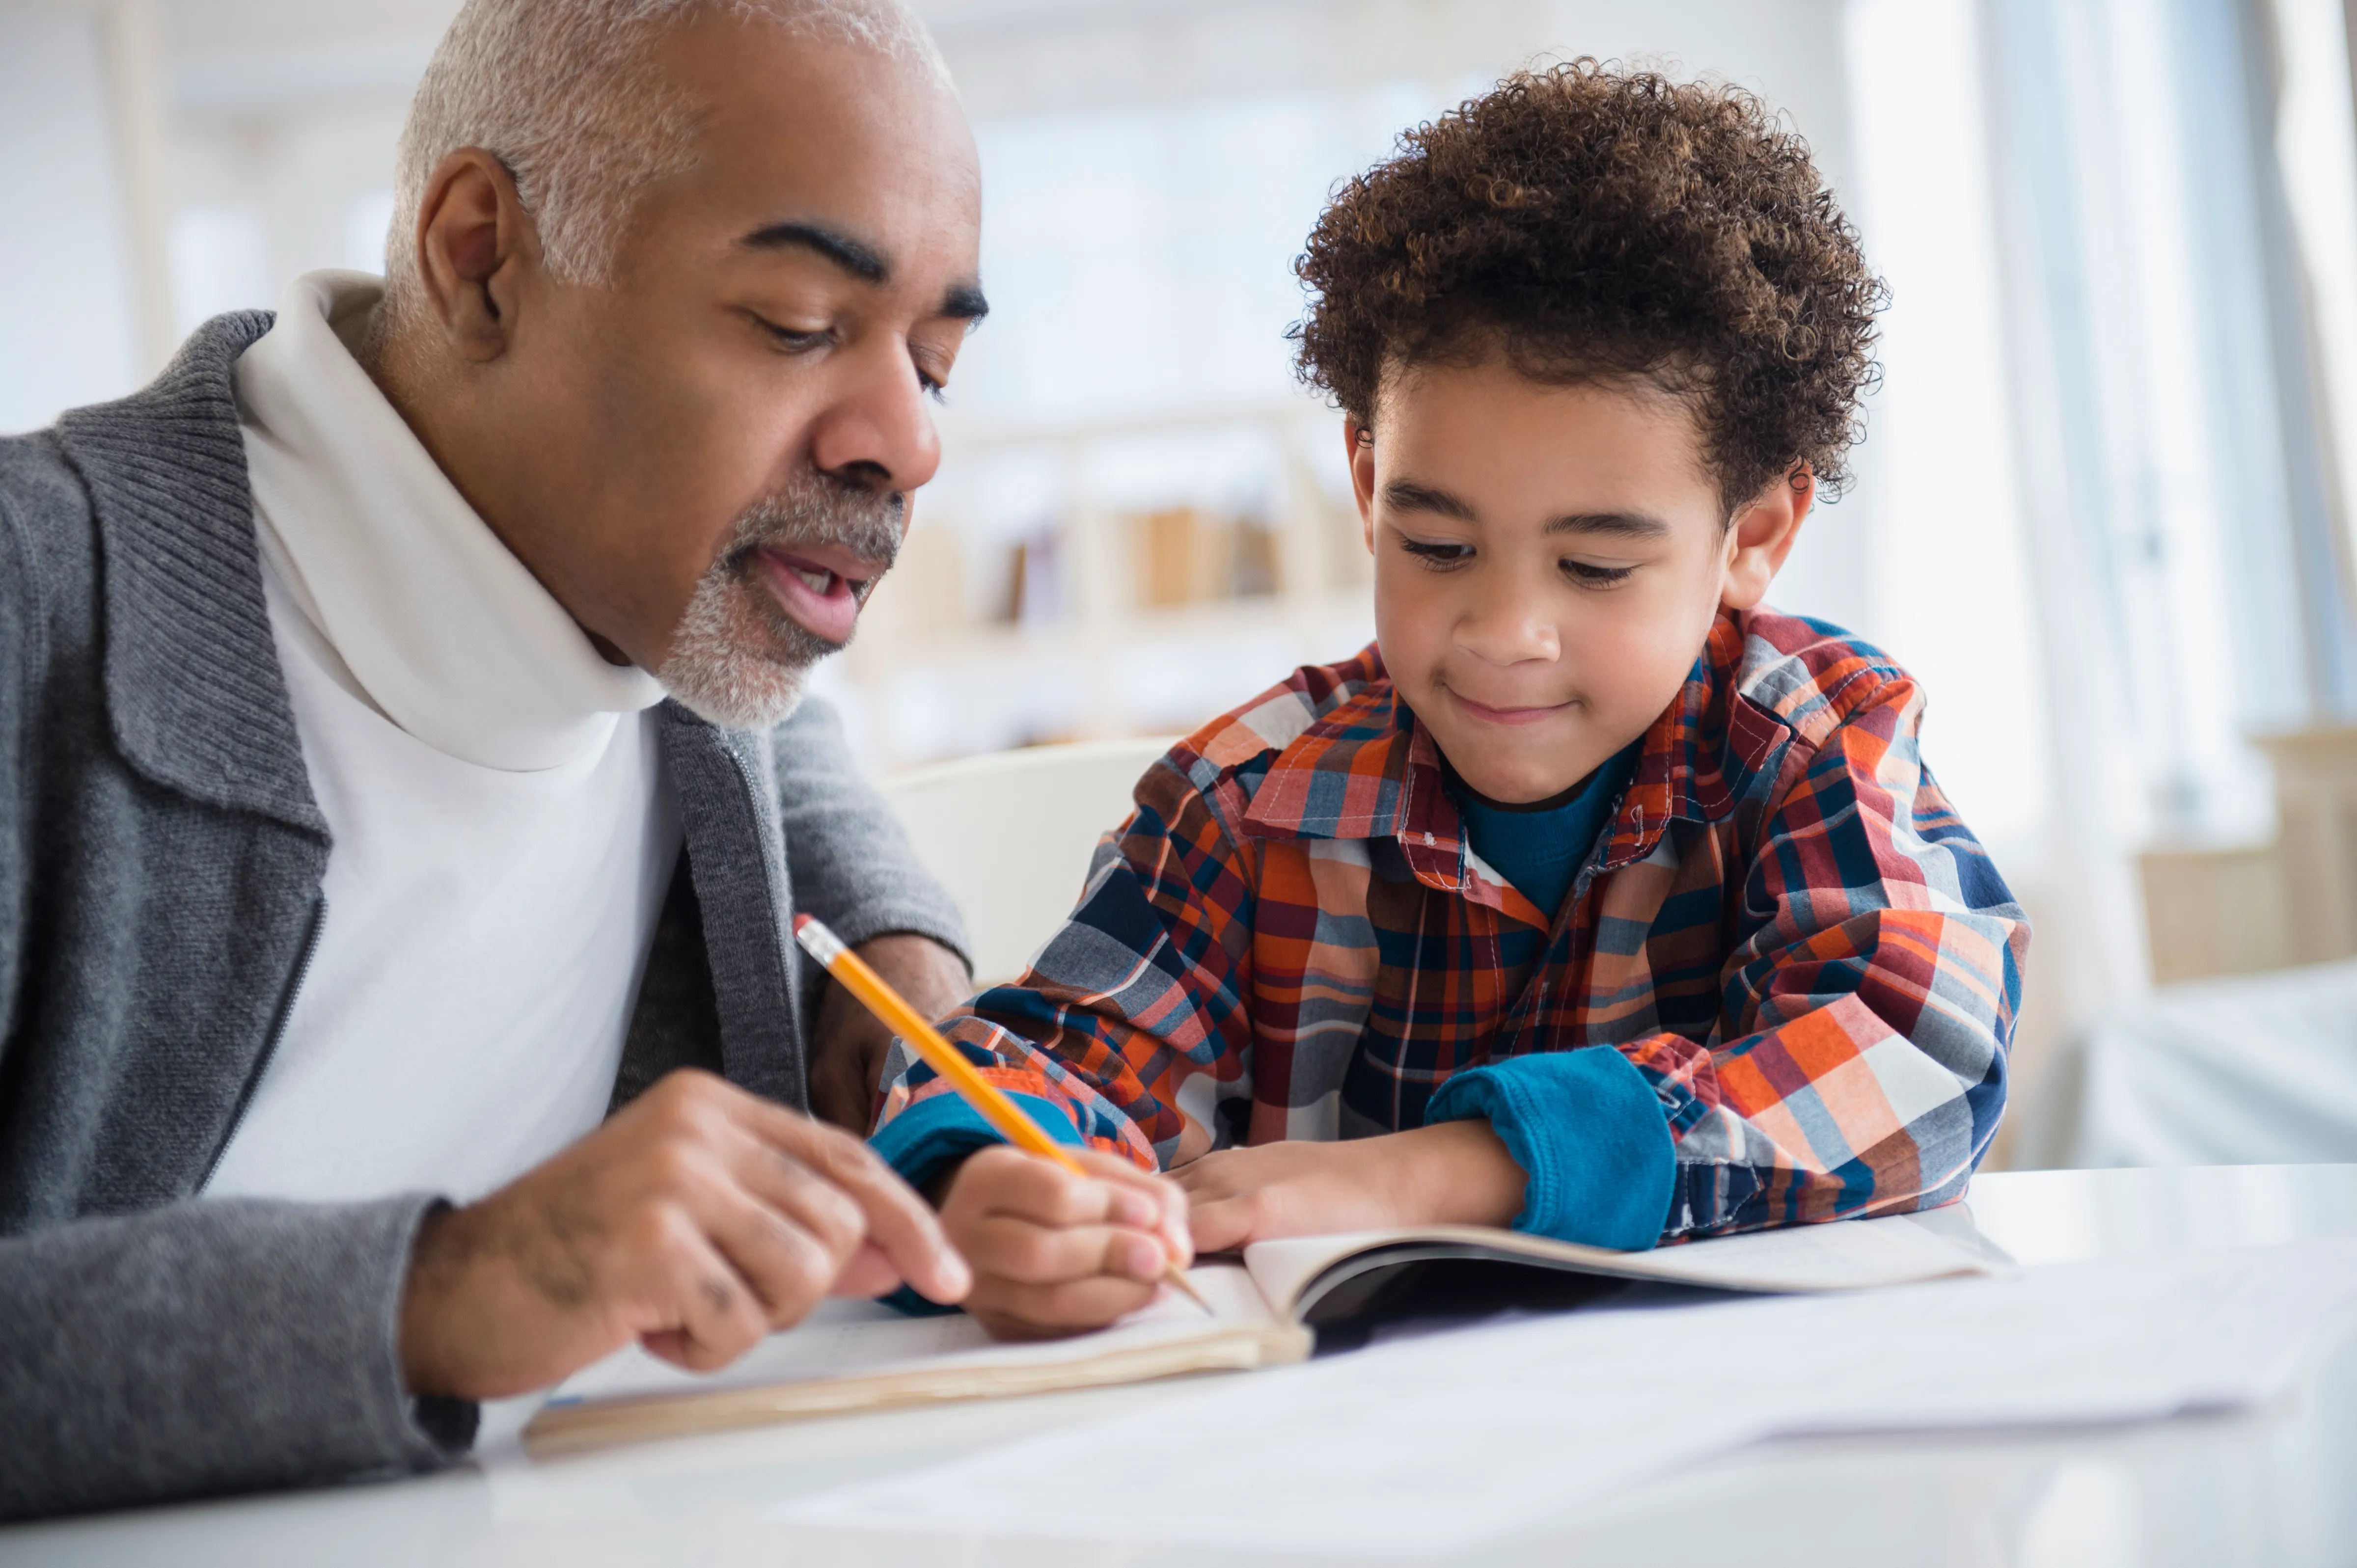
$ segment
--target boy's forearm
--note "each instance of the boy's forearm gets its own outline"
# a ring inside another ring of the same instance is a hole
[[[1487,1120],[1475,1117],[1428,1125],[1366,1141],[1371,1145],[1388,1145],[1383,1168],[1394,1186],[1394,1206],[1405,1224],[1463,1224],[1506,1227],[1523,1208],[1527,1176]]]
[[[1525,1175],[1486,1120],[1477,1116],[1397,1133],[1339,1142],[1285,1140],[1213,1153],[1171,1173],[1192,1204],[1191,1222],[1198,1252],[1230,1251],[1278,1237],[1439,1224],[1510,1225],[1524,1204]]]

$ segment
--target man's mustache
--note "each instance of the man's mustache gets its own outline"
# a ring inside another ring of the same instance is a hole
[[[841,548],[873,564],[875,570],[856,590],[863,598],[880,576],[895,563],[900,547],[906,508],[905,494],[815,475],[810,479],[759,499],[737,516],[723,559],[740,569],[754,550],[767,548],[792,553],[796,547],[821,544]]]

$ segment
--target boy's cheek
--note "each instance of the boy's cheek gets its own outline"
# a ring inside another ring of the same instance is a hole
[[[1617,732],[1626,730],[1622,744],[1640,736],[1680,692],[1704,650],[1717,613],[1717,601],[1689,593],[1641,595],[1566,628],[1566,655],[1579,673],[1595,719]]]
[[[1658,571],[1642,586],[1569,602],[1555,623],[1566,683],[1583,701],[1565,721],[1517,732],[1478,724],[1451,712],[1435,680],[1449,661],[1458,614],[1451,580],[1379,558],[1376,599],[1377,642],[1396,688],[1460,772],[1547,793],[1577,782],[1578,777],[1645,733],[1681,690],[1718,610],[1706,573]]]
[[[1453,611],[1443,596],[1426,585],[1403,581],[1390,562],[1379,561],[1374,602],[1377,641],[1396,681],[1407,669],[1429,668],[1431,653],[1445,643]]]

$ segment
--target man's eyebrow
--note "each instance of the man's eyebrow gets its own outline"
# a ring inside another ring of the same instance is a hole
[[[873,246],[822,225],[801,221],[786,221],[766,226],[745,235],[739,243],[753,249],[807,249],[863,282],[879,286],[890,282],[892,268],[888,259]],[[978,282],[969,279],[951,285],[943,296],[938,314],[945,317],[974,322],[987,315],[990,307]]]
[[[1634,540],[1657,540],[1668,537],[1672,531],[1670,525],[1662,519],[1641,512],[1572,513],[1553,519],[1545,526],[1544,532],[1550,534],[1571,533],[1614,536]]]
[[[1384,487],[1384,501],[1392,510],[1426,512],[1470,523],[1480,521],[1477,511],[1469,503],[1449,492],[1412,480],[1396,478]]]
[[[889,281],[892,267],[887,258],[866,243],[820,225],[799,221],[785,221],[766,226],[745,235],[739,243],[754,249],[780,249],[801,248],[813,252],[863,282],[879,285]]]

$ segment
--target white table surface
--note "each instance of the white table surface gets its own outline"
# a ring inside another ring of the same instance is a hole
[[[2311,1359],[2293,1396],[2266,1410],[2127,1425],[1923,1437],[1787,1441],[1759,1444],[1563,1517],[1538,1531],[1470,1549],[1460,1560],[1488,1563],[1807,1564],[2023,1565],[2093,1568],[2141,1563],[2335,1568],[2357,1563],[2357,1334],[2344,1333]],[[964,1455],[1044,1427],[1151,1404],[1191,1385],[1168,1383],[845,1418],[536,1462],[494,1436],[473,1465],[439,1475],[317,1491],[164,1508],[0,1530],[0,1563],[122,1564],[406,1563],[793,1565],[1138,1568],[1206,1559],[1201,1549],[818,1530],[767,1517],[780,1500],[897,1466]],[[1983,1235],[2025,1263],[2274,1243],[2357,1230],[2357,1165],[2287,1165],[1993,1174],[1976,1179],[1968,1201]],[[1243,1544],[1228,1561],[1265,1561]]]

